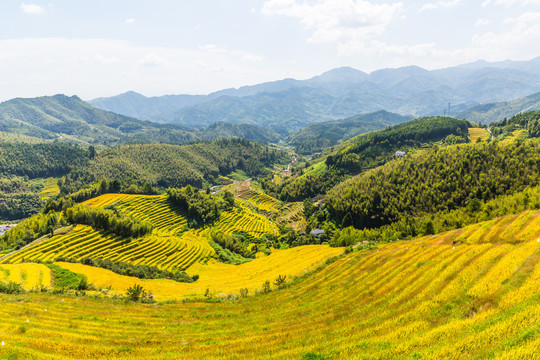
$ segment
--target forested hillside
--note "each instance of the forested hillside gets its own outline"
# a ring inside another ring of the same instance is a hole
[[[35,144],[13,143],[2,142],[0,145],[0,172],[1,176],[6,177],[16,175],[30,178],[60,176],[64,175],[74,168],[83,165],[88,159],[88,152],[76,146],[63,143]]]
[[[540,110],[540,93],[535,93],[525,97],[512,100],[490,103],[478,105],[456,114],[455,116],[459,118],[465,118],[470,121],[478,123],[489,124],[493,122],[501,121],[505,118],[509,118],[518,113],[536,110]]]
[[[533,138],[540,137],[540,111],[520,113],[508,119],[504,118],[501,122],[495,122],[491,124],[492,131],[493,136],[504,137],[517,131],[520,132],[524,132],[524,136]]]
[[[13,220],[25,218],[39,211],[44,205],[43,197],[40,192],[45,181],[37,178],[49,178],[63,176],[70,172],[73,168],[83,167],[89,159],[89,153],[79,147],[64,143],[33,144],[0,142],[0,220]]]
[[[428,117],[417,119],[392,127],[357,136],[342,143],[327,151],[317,163],[310,168],[303,169],[292,177],[278,186],[268,180],[262,185],[275,196],[287,201],[300,200],[325,193],[347,177],[381,165],[395,158],[396,151],[408,152],[438,142],[445,144],[463,143],[467,141],[467,130],[469,125],[468,121],[445,117]]]
[[[75,96],[55,95],[56,96],[24,99],[20,98],[10,100],[0,104],[0,133],[8,137],[12,134],[16,134],[15,138],[25,141],[41,142],[55,140],[80,144],[86,146],[90,144],[99,145],[113,145],[121,143],[155,143],[159,142],[181,144],[202,140],[212,140],[222,138],[240,137],[255,141],[270,142],[277,142],[281,136],[269,129],[260,128],[253,125],[234,125],[222,123],[214,124],[206,128],[199,127],[193,127],[144,121],[98,109]]]
[[[85,166],[75,169],[66,177],[63,186],[64,192],[72,192],[78,190],[81,186],[98,181],[103,178],[120,183],[157,186],[163,188],[190,185],[201,187],[211,185],[221,175],[227,175],[235,171],[242,171],[249,176],[259,176],[264,174],[276,164],[286,164],[290,159],[286,153],[260,144],[241,139],[223,139],[210,142],[202,142],[186,145],[150,144],[117,146],[103,151]]]
[[[330,167],[340,168],[352,172],[356,172],[362,169],[374,167],[384,164],[389,156],[393,156],[397,150],[406,152],[410,149],[418,148],[425,144],[443,140],[448,144],[467,142],[467,130],[470,124],[466,121],[448,117],[427,117],[413,120],[406,123],[351,139],[335,155],[331,155],[326,158],[326,164]]]
[[[534,186],[540,184],[538,173],[540,166],[540,142],[534,139],[500,142],[470,144],[439,148],[435,147],[425,152],[388,163],[381,167],[359,175],[335,187],[327,196],[326,203],[332,218],[338,220],[343,226],[352,225],[358,228],[379,227],[412,215],[450,210],[466,206],[477,207],[479,200],[488,200],[501,195],[517,192],[528,186]]]
[[[289,143],[295,147],[296,152],[303,154],[309,154],[321,151],[328,147],[332,146],[361,134],[372,131],[399,124],[411,119],[409,117],[382,111],[373,113],[355,116],[351,118],[346,119],[313,124],[307,126],[289,135]]]
[[[101,110],[83,101],[76,96],[55,95],[35,98],[18,98],[7,101],[0,104],[0,132],[21,134],[36,138],[50,140],[54,139],[82,144],[103,144],[108,145],[113,144],[121,140],[143,138],[147,141],[163,141],[186,142],[196,139],[186,129],[179,126],[157,124]]]

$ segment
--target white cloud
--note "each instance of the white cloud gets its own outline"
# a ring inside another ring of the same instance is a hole
[[[127,41],[77,38],[73,39],[59,38],[0,39],[0,77],[4,86],[0,87],[0,99],[5,100],[16,97],[29,97],[64,93],[70,95],[76,94],[85,99],[113,95],[130,90],[141,92],[148,95],[161,95],[167,93],[206,93],[225,88],[272,80],[290,75],[286,70],[269,67],[264,58],[256,54],[239,50],[229,50],[215,45],[196,49],[137,46]]]
[[[155,67],[160,66],[165,64],[165,60],[155,54],[148,54],[139,60],[137,64],[138,66],[147,67]]]
[[[540,0],[489,0],[485,0],[482,4],[483,8],[491,4],[499,5],[503,5],[508,6],[506,7],[513,6],[514,4],[523,5],[529,5],[540,4]]]
[[[30,4],[22,3],[21,6],[22,11],[27,14],[35,15],[36,14],[40,14],[44,12],[44,9],[40,6],[36,4]]]
[[[266,0],[261,11],[265,15],[281,15],[299,19],[304,28],[312,33],[308,41],[315,42],[337,42],[341,45],[348,43],[366,42],[383,33],[391,22],[398,18],[404,5],[400,2],[390,4],[386,3],[377,4],[362,0],[320,0],[316,3],[312,4],[305,2],[299,3],[295,0]]]
[[[487,19],[481,18],[480,20],[479,18],[475,24],[475,26],[481,26],[488,25],[492,22],[491,21]]]
[[[135,21],[135,19],[133,18],[129,18],[125,20],[125,23],[130,24],[134,23]]]
[[[450,0],[448,1],[439,1],[434,3],[430,3],[423,5],[420,9],[420,11],[430,10],[440,8],[452,8],[458,5],[463,1],[461,0]]]

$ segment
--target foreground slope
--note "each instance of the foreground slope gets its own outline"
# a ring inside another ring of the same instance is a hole
[[[0,356],[12,358],[38,358],[61,359],[106,358],[129,359],[136,358],[235,359],[240,358],[357,359],[440,359],[444,358],[463,359],[536,359],[540,345],[540,241],[540,212],[530,211],[446,233],[406,242],[397,242],[375,249],[348,254],[312,275],[287,288],[243,299],[218,303],[191,303],[150,306],[93,299],[30,294],[23,297],[0,295],[0,340],[5,342],[0,348]]]
[[[171,280],[161,279],[143,280],[133,277],[118,275],[108,270],[97,268],[76,263],[57,262],[60,266],[73,272],[85,275],[90,283],[98,289],[106,288],[110,290],[108,294],[125,294],[126,290],[135,284],[139,284],[152,293],[157,301],[178,300],[192,296],[200,297],[207,291],[214,296],[223,297],[239,294],[240,289],[247,289],[249,294],[254,294],[266,280],[273,281],[279,276],[285,276],[289,279],[300,276],[322,264],[329,258],[343,253],[343,248],[331,248],[326,245],[310,245],[284,250],[275,250],[268,256],[261,257],[240,265],[230,265],[211,260],[206,264],[196,263],[188,269],[190,275],[199,275],[199,279],[192,283],[182,283]]]

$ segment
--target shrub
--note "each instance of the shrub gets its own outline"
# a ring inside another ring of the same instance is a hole
[[[140,285],[138,284],[134,284],[133,286],[127,289],[126,295],[128,299],[134,301],[138,301],[142,299],[146,294],[144,288]]]
[[[25,292],[21,285],[17,283],[11,282],[6,283],[0,282],[0,293],[11,294],[20,294]]]
[[[274,282],[274,285],[278,286],[280,288],[284,286],[286,279],[287,276],[285,275],[279,275]]]
[[[263,283],[263,292],[266,293],[270,292],[270,282],[271,281],[267,280]]]
[[[240,291],[240,296],[245,298],[246,297],[248,296],[248,291],[250,291],[246,288],[241,288]]]

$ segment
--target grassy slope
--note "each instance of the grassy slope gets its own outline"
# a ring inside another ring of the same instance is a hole
[[[5,345],[0,348],[0,357],[61,359],[66,358],[182,358],[191,359],[282,358],[315,359],[329,358],[388,359],[496,358],[501,359],[534,359],[540,344],[540,244],[536,240],[540,232],[539,212],[527,212],[443,234],[382,246],[378,249],[349,254],[293,286],[267,294],[223,303],[196,303],[149,306],[136,304],[126,305],[110,301],[31,294],[22,303],[14,296],[0,296],[0,336]],[[30,321],[23,332],[20,328],[28,316]]]

